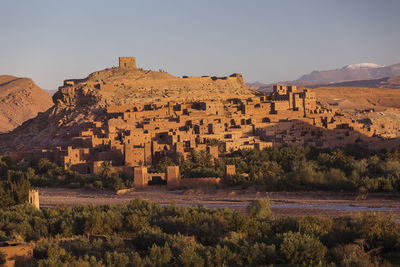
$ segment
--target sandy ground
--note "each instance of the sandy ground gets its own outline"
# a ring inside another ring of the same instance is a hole
[[[204,190],[200,189],[192,190],[178,190],[170,191],[162,187],[154,187],[150,189],[130,192],[124,194],[118,195],[110,191],[91,191],[83,189],[49,188],[43,188],[39,190],[40,198],[40,205],[43,207],[54,207],[71,206],[83,204],[103,205],[108,204],[123,204],[127,203],[131,200],[139,197],[146,200],[163,204],[167,204],[175,201],[179,205],[203,205],[212,208],[216,208],[225,207],[235,209],[245,213],[247,205],[254,199],[263,198],[269,198],[272,202],[272,210],[275,216],[280,216],[289,215],[293,216],[320,215],[332,217],[348,215],[355,215],[361,212],[390,212],[398,216],[400,215],[400,195],[369,194],[362,199],[355,194],[350,194],[319,192],[257,192],[253,191],[225,189],[211,190]]]

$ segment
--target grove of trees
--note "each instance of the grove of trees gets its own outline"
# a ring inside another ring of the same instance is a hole
[[[0,240],[15,240],[35,242],[32,266],[195,266],[264,266],[268,265],[303,266],[389,266],[389,260],[400,251],[400,229],[395,217],[381,214],[366,214],[354,217],[327,218],[323,217],[282,217],[274,218],[270,212],[268,200],[256,200],[249,207],[249,217],[227,208],[213,210],[203,207],[179,207],[175,204],[163,206],[136,198],[126,205],[110,206],[80,206],[60,208],[46,208],[38,210],[27,204],[0,209]]]

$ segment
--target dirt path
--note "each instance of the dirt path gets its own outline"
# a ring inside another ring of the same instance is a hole
[[[363,200],[358,199],[356,194],[329,193],[325,192],[256,192],[252,191],[223,189],[215,190],[181,190],[169,191],[164,188],[155,187],[147,190],[135,191],[120,195],[110,191],[91,191],[83,189],[49,188],[43,188],[39,190],[40,194],[40,203],[42,207],[72,206],[83,204],[103,205],[114,204],[125,204],[138,197],[146,200],[163,204],[167,204],[175,201],[179,205],[203,205],[212,208],[226,207],[245,212],[248,204],[255,199],[268,197],[272,202],[272,210],[275,215],[280,216],[286,215],[297,216],[313,215],[334,216],[354,215],[363,212],[391,212],[400,215],[400,196],[394,195],[381,195],[373,194],[369,195]]]

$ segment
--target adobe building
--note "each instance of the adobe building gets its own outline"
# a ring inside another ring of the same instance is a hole
[[[113,171],[124,172],[135,176],[135,187],[140,188],[146,186],[153,176],[147,173],[147,169],[164,157],[170,157],[176,160],[185,159],[193,151],[206,151],[216,160],[232,150],[243,149],[263,149],[273,146],[289,145],[298,146],[310,145],[320,147],[332,147],[356,143],[367,145],[372,141],[379,141],[375,130],[321,105],[317,104],[315,93],[311,90],[294,86],[274,85],[272,93],[258,93],[250,94],[240,74],[233,74],[227,77],[190,77],[178,78],[163,72],[145,71],[136,68],[136,59],[132,57],[119,57],[119,68],[113,68],[90,74],[87,79],[75,80],[66,80],[53,99],[60,108],[75,109],[76,107],[94,105],[98,108],[105,106],[103,115],[86,121],[74,132],[66,132],[69,139],[68,145],[44,150],[33,151],[29,153],[48,158],[64,167],[83,174],[91,174],[100,172],[102,162],[110,162]],[[176,169],[170,168],[163,179],[174,187],[185,179],[180,180]],[[227,176],[236,175],[234,169],[227,169]],[[13,157],[21,157],[16,152]],[[101,103],[101,99],[108,100]],[[215,139],[219,145],[215,145]]]

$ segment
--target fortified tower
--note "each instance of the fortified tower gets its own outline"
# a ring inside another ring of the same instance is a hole
[[[136,58],[134,57],[119,57],[119,68],[123,68],[136,69]]]
[[[39,200],[39,194],[37,189],[32,189],[34,190],[29,190],[29,203],[33,205],[35,208],[40,209]]]

